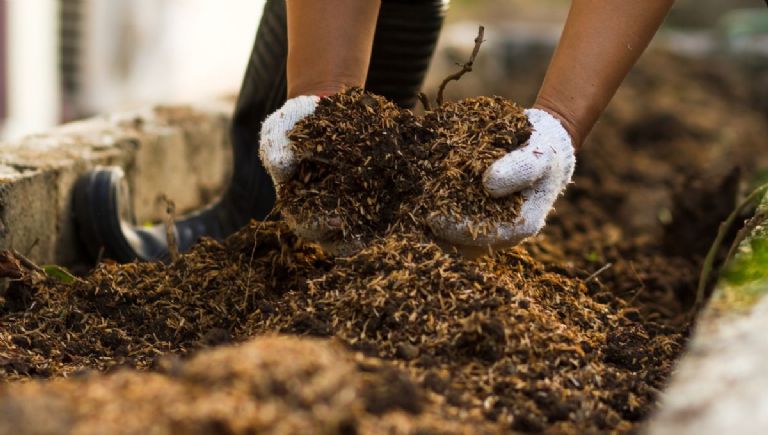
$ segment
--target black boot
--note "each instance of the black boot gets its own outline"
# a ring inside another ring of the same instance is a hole
[[[226,192],[217,202],[201,210],[178,219],[175,224],[176,241],[180,251],[186,251],[203,236],[222,239],[236,231],[252,219],[263,220],[276,217],[271,213],[275,203],[274,187],[258,156],[259,134],[262,122],[268,115],[283,105],[286,99],[286,73],[287,41],[285,0],[267,0],[233,117],[231,135],[234,151],[234,166],[232,179]],[[440,0],[384,0],[379,15],[366,87],[371,91],[391,99],[404,107],[412,107],[421,86],[438,38],[447,2]],[[74,194],[74,209],[80,235],[93,258],[106,257],[121,262],[140,260],[167,260],[169,255],[165,225],[160,224],[150,227],[137,226],[130,205],[130,199],[122,169],[111,167],[90,171],[76,182]]]

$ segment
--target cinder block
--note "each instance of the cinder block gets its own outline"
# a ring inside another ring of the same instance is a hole
[[[124,168],[132,193],[133,206],[140,222],[156,221],[163,218],[164,208],[158,199],[163,195],[173,200],[181,212],[195,209],[213,199],[223,188],[229,175],[231,155],[228,132],[232,100],[222,100],[188,106],[164,106],[94,118],[61,126],[45,134],[31,136],[17,142],[0,144],[0,249],[16,249],[38,262],[71,265],[82,261],[84,253],[79,243],[71,210],[72,188],[79,175],[94,167],[102,165],[117,165]]]
[[[660,407],[648,426],[646,433],[657,435],[712,435],[728,433],[739,434],[768,434],[768,341],[765,336],[768,325],[768,270],[765,266],[768,243],[768,197],[766,195],[749,225],[750,231],[741,243],[718,283],[705,309],[700,314],[686,353],[680,361],[669,386],[665,391]]]

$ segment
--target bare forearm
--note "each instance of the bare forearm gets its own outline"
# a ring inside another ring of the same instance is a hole
[[[377,16],[380,6],[380,0],[287,0],[288,26],[288,60],[287,65],[288,97],[311,94],[318,95],[335,93],[345,86],[360,86],[364,85],[369,63]]]
[[[576,146],[581,144],[631,68],[645,49],[675,0],[573,0],[570,13],[558,47],[549,67],[535,106],[551,113],[560,119],[571,135]]]

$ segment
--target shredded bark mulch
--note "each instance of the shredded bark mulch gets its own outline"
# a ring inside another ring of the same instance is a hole
[[[119,367],[161,368],[161,355],[194,353],[208,347],[272,333],[335,338],[353,352],[390,362],[404,371],[437,414],[456,417],[467,414],[496,423],[499,429],[538,430],[625,430],[648,413],[683,344],[682,329],[643,320],[639,313],[602,285],[589,286],[579,279],[549,271],[520,248],[487,259],[467,260],[415,235],[388,236],[350,257],[331,260],[313,247],[301,244],[281,223],[254,223],[222,244],[208,240],[170,265],[147,263],[101,265],[90,275],[72,284],[59,283],[22,267],[4,301],[0,339],[0,373],[8,380],[82,375],[91,369],[111,371]],[[148,375],[142,382],[150,390],[157,377]]]
[[[336,260],[297,240],[282,223],[253,223],[223,243],[206,240],[171,264],[101,264],[90,274],[71,283],[53,279],[9,253],[0,258],[0,270],[12,280],[0,304],[0,433],[93,433],[146,433],[148,426],[160,433],[288,433],[319,428],[330,433],[487,433],[517,431],[561,433],[627,432],[638,429],[654,405],[685,342],[690,320],[688,313],[701,260],[721,218],[733,201],[728,174],[739,165],[747,176],[766,165],[764,113],[750,105],[744,77],[719,75],[710,62],[650,57],[629,80],[582,152],[574,184],[558,203],[544,234],[521,247],[472,261],[442,250],[421,236],[390,231],[353,256]],[[716,121],[725,113],[735,114],[727,127]],[[717,86],[699,86],[704,78]]]
[[[321,100],[315,113],[299,122],[290,135],[299,162],[297,172],[292,180],[279,187],[278,210],[299,221],[332,220],[340,222],[341,238],[366,242],[393,232],[423,228],[426,218],[438,216],[461,220],[467,217],[476,233],[483,234],[496,224],[513,220],[522,202],[519,194],[500,199],[491,198],[482,185],[482,175],[493,162],[507,153],[525,144],[531,132],[531,126],[521,108],[509,100],[499,97],[477,97],[446,103],[420,117],[399,107],[381,97],[354,88]]]

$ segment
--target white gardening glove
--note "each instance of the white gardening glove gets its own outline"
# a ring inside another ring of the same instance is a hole
[[[314,113],[320,98],[316,96],[300,96],[288,100],[282,107],[268,117],[262,124],[259,154],[262,162],[272,178],[276,187],[290,179],[294,174],[297,164],[288,134],[298,122]]]
[[[298,122],[314,113],[320,100],[319,96],[300,96],[288,100],[282,107],[268,117],[262,124],[259,153],[261,160],[271,177],[278,192],[279,186],[287,181],[294,175],[297,165],[297,161],[288,135]],[[300,237],[319,244],[327,251],[336,254],[343,254],[350,250],[347,243],[340,241],[340,221],[332,218],[320,218],[310,221],[302,221],[293,216],[284,214],[284,218],[293,231]]]
[[[517,216],[511,222],[494,224],[486,234],[472,236],[471,223],[467,221],[460,222],[440,216],[430,219],[428,223],[435,236],[453,245],[469,248],[501,248],[515,245],[527,238],[535,235],[542,229],[555,201],[571,181],[575,165],[575,155],[571,137],[558,120],[546,111],[535,109],[529,109],[525,112],[532,125],[533,131],[526,145],[510,152],[492,164],[484,173],[483,180],[487,192],[493,197],[498,198],[520,192],[524,200]]]

